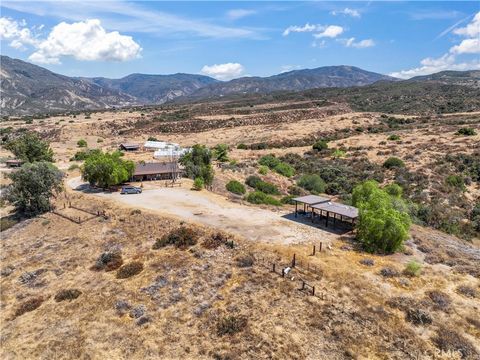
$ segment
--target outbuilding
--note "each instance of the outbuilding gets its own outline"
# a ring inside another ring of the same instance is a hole
[[[121,143],[119,146],[120,149],[126,151],[135,151],[139,150],[140,146],[139,144],[129,143]]]
[[[22,166],[24,162],[21,160],[16,159],[6,160],[6,166],[10,168],[19,167],[21,167]]]
[[[177,162],[169,162],[155,163],[140,163],[136,164],[134,173],[132,177],[132,181],[164,180],[175,180],[181,177],[183,173],[183,169],[180,168]]]

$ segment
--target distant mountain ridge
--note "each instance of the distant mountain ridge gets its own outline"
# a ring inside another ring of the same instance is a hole
[[[204,75],[180,73],[169,75],[132,74],[119,79],[110,79],[102,77],[87,78],[71,77],[57,74],[39,66],[5,56],[0,56],[0,75],[1,107],[2,115],[30,115],[38,113],[50,113],[70,111],[79,111],[148,104],[160,104],[174,100],[187,101],[226,97],[238,94],[267,94],[275,92],[295,92],[323,88],[336,88],[341,89],[371,85],[377,83],[431,82],[449,85],[458,85],[480,88],[480,71],[447,71],[422,77],[417,77],[404,81],[385,75],[367,71],[353,66],[330,66],[311,69],[296,70],[267,77],[245,77],[227,81],[219,81]]]
[[[356,67],[342,65],[338,66],[330,66],[311,69],[295,70],[268,77],[245,77],[223,82],[214,83],[201,88],[188,97],[197,98],[223,96],[235,93],[267,93],[277,91],[299,91],[317,88],[342,87],[362,86],[369,85],[378,81],[396,81],[397,79],[389,76],[367,71]]]

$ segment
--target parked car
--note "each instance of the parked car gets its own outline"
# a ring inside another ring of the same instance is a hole
[[[138,187],[130,186],[123,186],[121,190],[121,194],[137,194],[142,193],[142,188]]]

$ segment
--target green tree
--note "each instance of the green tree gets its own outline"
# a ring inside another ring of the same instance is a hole
[[[197,145],[192,146],[192,150],[181,157],[179,162],[185,167],[186,176],[192,179],[199,177],[203,178],[205,185],[210,185],[213,183],[214,175],[214,171],[212,165],[211,166],[212,155],[211,151],[203,145]]]
[[[43,161],[53,162],[53,151],[50,147],[48,143],[44,141],[39,138],[38,134],[31,132],[27,132],[20,137],[11,141],[6,144],[5,148],[13,153],[17,158],[22,160],[26,162],[30,162]]]
[[[49,211],[51,208],[50,198],[57,192],[61,191],[63,174],[61,171],[49,162],[41,161],[42,162],[29,163],[25,164],[17,171],[9,175],[10,179],[12,180],[12,184],[7,187],[5,198],[14,206],[16,211],[25,216],[31,217]]]
[[[87,181],[92,185],[96,185],[105,188],[122,183],[129,180],[133,174],[135,166],[133,162],[128,160],[122,160],[118,152],[110,153],[103,153],[101,150],[96,152],[92,152],[86,159],[84,164],[81,169],[83,179]]]
[[[357,226],[357,237],[362,243],[365,249],[370,252],[393,253],[402,247],[403,243],[408,237],[408,233],[411,223],[410,216],[405,212],[398,209],[399,207],[397,203],[402,200],[389,195],[385,190],[380,189],[377,182],[373,181],[367,181],[354,188],[352,196],[352,203],[359,208],[359,222]]]
[[[214,151],[215,157],[218,161],[222,162],[226,162],[229,160],[228,155],[228,145],[224,144],[219,144],[214,147]]]

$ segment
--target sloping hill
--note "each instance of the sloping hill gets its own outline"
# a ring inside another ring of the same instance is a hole
[[[138,101],[133,97],[116,90],[103,87],[89,81],[68,77],[54,73],[44,68],[16,59],[1,55],[1,74],[0,78],[1,100],[0,106],[3,115],[21,115],[76,110],[107,108],[134,104]]]
[[[191,95],[192,98],[204,98],[229,95],[235,93],[268,93],[276,91],[300,91],[314,88],[341,87],[362,86],[371,84],[381,80],[390,81],[398,80],[397,79],[384,75],[364,70],[356,67],[348,66],[329,66],[310,69],[296,70],[268,77],[247,77],[236,79],[226,82],[220,82],[206,86],[198,90]]]
[[[476,87],[480,87],[480,70],[472,70],[468,71],[444,71],[433,74],[422,76],[418,76],[410,79],[410,81],[428,81],[437,82],[445,84],[458,85]]]
[[[178,74],[166,75],[132,74],[120,79],[96,78],[88,79],[94,83],[101,86],[117,90],[135,97],[145,103],[163,103],[180,96],[185,96],[190,94],[200,88],[218,81],[210,77],[201,75],[192,74],[176,73]]]

